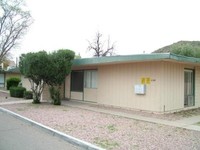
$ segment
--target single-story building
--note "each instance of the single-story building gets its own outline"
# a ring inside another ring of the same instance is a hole
[[[73,62],[72,71],[70,75],[66,77],[66,80],[64,86],[64,97],[73,100],[85,101],[114,106],[155,112],[160,113],[178,111],[200,107],[200,59],[171,54],[166,54],[160,53],[158,54],[145,54],[137,55],[117,56],[94,58],[75,59]]]
[[[19,68],[13,68],[6,71],[2,70],[0,72],[0,87],[2,88],[6,88],[6,80],[13,77],[20,78],[21,78],[21,74],[20,73]]]
[[[192,109],[200,107],[200,59],[188,57],[167,53],[155,53],[151,54],[130,55],[122,56],[115,56],[95,58],[86,58],[73,60],[72,70],[71,74],[67,76],[61,92],[64,98],[72,100],[85,101],[100,104],[113,106],[160,113],[171,112],[189,109]],[[50,98],[48,88],[46,87],[43,93],[43,99],[46,100]],[[30,90],[28,80],[22,77],[23,86]]]

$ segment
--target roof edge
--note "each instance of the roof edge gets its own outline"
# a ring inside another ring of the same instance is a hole
[[[149,54],[144,54],[128,55],[110,56],[106,57],[90,58],[74,59],[73,62],[73,66],[80,66],[93,65],[108,64],[117,63],[134,62],[152,61],[164,60],[168,59],[169,60],[173,60],[181,62],[196,63],[200,63],[200,58],[189,57],[175,54],[173,53],[153,53]]]

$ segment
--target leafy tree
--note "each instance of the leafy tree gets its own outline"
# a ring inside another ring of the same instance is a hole
[[[110,44],[110,38],[108,38],[107,42],[107,46],[105,49],[105,45],[104,47],[106,41],[102,41],[102,34],[99,32],[97,32],[95,37],[93,41],[92,42],[88,41],[89,44],[88,49],[89,51],[93,51],[94,52],[94,56],[97,57],[101,57],[110,55],[111,57],[114,53],[115,47],[114,43],[112,44]]]
[[[24,2],[23,0],[0,0],[0,63],[2,62],[4,57],[6,56],[8,52],[14,48],[19,44],[21,39],[24,35],[29,27],[33,21],[29,11],[24,10],[25,7]]]
[[[20,70],[21,74],[28,78],[31,84],[31,88],[33,93],[33,103],[40,103],[41,97],[41,95],[43,91],[45,83],[44,79],[46,79],[46,75],[47,76],[49,72],[48,68],[49,69],[48,65],[50,64],[49,60],[48,55],[45,51],[39,51],[41,52],[33,53],[29,53],[21,55],[19,65]]]
[[[73,51],[69,50],[66,50],[63,49],[56,51],[50,54],[49,55],[50,64],[47,66],[49,66],[48,73],[47,77],[43,80],[49,85],[50,89],[50,94],[54,104],[56,105],[60,105],[61,103],[60,92],[61,86],[65,80],[66,76],[71,72],[72,61],[74,58],[75,54]]]

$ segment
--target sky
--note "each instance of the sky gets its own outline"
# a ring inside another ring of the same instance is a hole
[[[14,56],[19,56],[21,53],[34,52],[41,50],[45,50],[49,52],[63,48],[72,50],[76,52],[77,55],[79,52],[82,58],[88,57],[92,57],[92,53],[87,50],[88,44],[88,40],[91,41],[95,38],[95,34],[99,32],[103,34],[103,41],[110,37],[111,43],[115,43],[116,55],[125,55],[146,53],[150,53],[153,51],[170,44],[177,42],[181,40],[200,41],[200,1],[198,0],[26,0],[27,6],[30,11],[33,18],[34,18],[34,22],[23,39],[20,47],[12,52]]]

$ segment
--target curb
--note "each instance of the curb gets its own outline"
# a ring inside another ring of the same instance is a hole
[[[15,118],[19,119],[24,122],[36,127],[45,131],[46,132],[47,132],[53,136],[55,136],[64,140],[72,144],[80,147],[81,148],[88,150],[105,150],[105,149],[98,147],[92,144],[76,138],[68,135],[56,130],[41,124],[32,120],[22,116],[18,114],[4,108],[0,107],[0,111],[8,114],[14,117]]]
[[[9,94],[9,91],[1,90],[0,91],[1,92]]]

